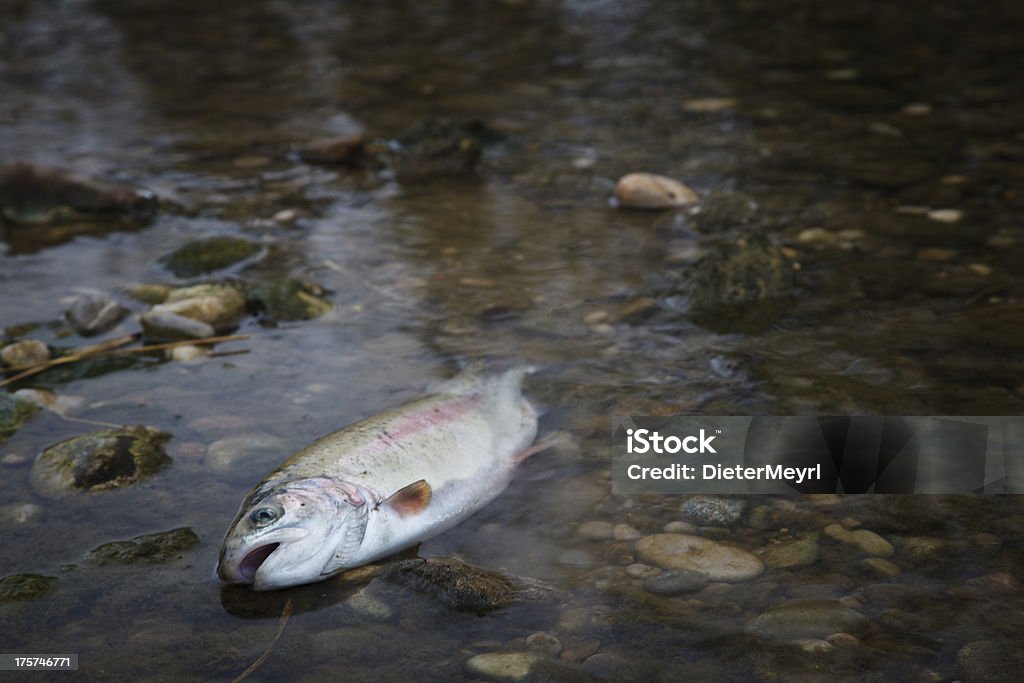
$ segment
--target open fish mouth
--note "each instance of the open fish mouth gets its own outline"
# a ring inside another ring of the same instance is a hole
[[[253,582],[256,574],[259,568],[280,545],[279,541],[261,546],[248,553],[239,565],[238,573],[245,582]]]

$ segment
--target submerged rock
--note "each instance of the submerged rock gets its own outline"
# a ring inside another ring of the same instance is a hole
[[[0,603],[32,599],[40,596],[55,589],[58,580],[54,577],[32,574],[16,574],[0,578]]]
[[[822,639],[836,633],[848,633],[855,634],[863,632],[869,623],[864,615],[837,602],[828,600],[801,599],[788,601],[768,610],[757,617],[747,625],[746,630],[751,633],[765,638],[781,640]]]
[[[93,294],[88,294],[77,298],[65,315],[72,328],[79,334],[83,336],[89,336],[101,333],[110,329],[127,314],[128,310],[112,299]]]
[[[812,564],[817,560],[819,553],[819,546],[813,538],[807,538],[768,546],[760,555],[766,566],[773,568],[792,568],[806,566]]]
[[[978,640],[964,645],[957,653],[957,663],[967,683],[990,683],[1015,681],[1019,679],[1019,673],[1024,664],[1024,651],[1021,650],[1019,641],[1009,640]]]
[[[469,671],[473,673],[499,679],[510,680],[522,680],[528,677],[534,665],[543,658],[539,655],[527,652],[511,652],[509,653],[488,653],[476,655],[468,660],[466,665]]]
[[[229,236],[220,236],[190,242],[167,255],[160,260],[175,276],[186,278],[217,271],[246,260],[258,254],[263,248],[260,244],[241,238]]]
[[[352,166],[358,166],[366,161],[365,131],[357,128],[343,134],[315,140],[298,149],[300,158],[307,163]]]
[[[452,558],[417,558],[394,562],[387,566],[380,575],[381,579],[402,585],[435,598],[444,604],[454,609],[481,613],[505,607],[517,601],[549,599],[555,595],[555,590],[545,583],[531,579],[507,575],[494,571],[473,566]]]
[[[0,215],[9,222],[26,225],[52,225],[80,221],[98,221],[120,218],[143,222],[150,220],[157,213],[157,197],[150,191],[124,184],[104,182],[74,174],[58,168],[34,163],[14,162],[0,165]]]
[[[7,345],[0,349],[0,361],[3,365],[11,367],[36,365],[48,361],[51,356],[50,348],[42,342],[34,339],[24,339]]]
[[[642,209],[665,209],[681,207],[698,201],[698,195],[687,186],[671,178],[649,173],[631,173],[620,178],[616,186],[614,198],[618,206]]]
[[[692,310],[712,310],[725,306],[732,306],[751,303],[787,294],[792,284],[792,271],[780,249],[763,233],[751,232],[738,239],[721,243],[707,255],[695,264],[687,275],[689,296]]]
[[[892,557],[895,552],[893,545],[877,534],[869,530],[863,529],[848,530],[838,524],[832,524],[823,529],[826,535],[838,541],[856,546],[869,555],[881,557]]]
[[[671,569],[645,579],[643,584],[645,590],[651,593],[662,595],[677,595],[696,591],[701,589],[709,583],[709,578],[706,573],[687,569]]]
[[[322,298],[326,291],[314,283],[293,279],[276,279],[257,284],[249,288],[247,294],[251,308],[264,312],[270,319],[284,321],[309,320],[325,314],[333,308],[332,303]]]
[[[663,533],[645,537],[637,541],[636,548],[641,558],[666,569],[686,569],[706,574],[710,580],[732,582],[748,580],[758,576],[764,571],[764,565],[756,556],[742,549],[702,537],[681,534]]]
[[[86,560],[91,563],[101,565],[109,564],[162,563],[178,558],[182,552],[199,543],[199,538],[188,526],[164,532],[138,536],[126,541],[118,541],[101,545],[87,554]]]
[[[35,492],[47,497],[60,497],[79,491],[97,491],[120,487],[152,475],[172,461],[162,447],[171,435],[139,424],[138,426],[96,431],[61,442],[44,450],[37,458],[33,466],[31,478]]]
[[[8,436],[16,431],[26,421],[38,411],[38,406],[31,402],[16,398],[6,393],[0,393],[0,438]]]
[[[395,141],[392,152],[392,160],[396,177],[403,182],[429,179],[433,177],[466,175],[473,172],[481,155],[483,140],[488,131],[481,122],[461,122],[448,118],[430,117],[406,130]]]

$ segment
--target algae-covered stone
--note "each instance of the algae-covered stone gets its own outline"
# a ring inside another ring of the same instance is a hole
[[[751,633],[765,638],[781,640],[794,640],[811,638],[820,639],[839,632],[856,634],[864,631],[868,625],[868,619],[860,613],[844,606],[838,602],[827,600],[800,599],[789,601],[768,610],[757,617],[747,625],[746,630]]]
[[[0,603],[32,599],[40,596],[56,588],[58,578],[32,574],[16,574],[0,578]]]
[[[161,262],[177,277],[191,277],[219,270],[243,261],[254,256],[262,250],[261,245],[241,238],[228,236],[220,236],[190,242],[162,258]]]
[[[37,493],[49,497],[60,497],[79,491],[99,491],[126,485],[153,474],[171,462],[163,447],[170,435],[158,430],[140,426],[96,431],[61,442],[44,450],[37,458],[32,469],[32,484]]]
[[[724,306],[734,306],[753,303],[786,295],[792,285],[792,272],[789,264],[778,247],[763,233],[751,232],[735,240],[723,242],[693,266],[687,276],[691,310],[701,312],[711,312]]]
[[[27,420],[38,411],[38,406],[31,402],[16,398],[6,393],[0,393],[0,438],[8,436],[17,430]]]
[[[248,299],[252,307],[265,313],[271,319],[283,321],[308,320],[324,315],[332,309],[332,304],[323,298],[325,291],[316,283],[293,279],[278,279],[260,283],[248,289]]]
[[[88,562],[100,565],[108,564],[161,563],[175,559],[184,551],[199,543],[199,538],[188,526],[164,532],[138,536],[126,541],[118,541],[104,544],[89,552],[85,558]]]
[[[554,589],[539,581],[506,575],[494,571],[473,566],[451,558],[416,558],[392,563],[379,575],[382,579],[402,585],[435,598],[451,608],[480,613],[504,607],[518,600],[542,600],[554,595]]]
[[[542,659],[539,655],[527,652],[512,652],[508,653],[487,653],[474,656],[467,661],[467,667],[470,672],[499,679],[510,680],[522,680],[528,677],[533,666]]]
[[[773,568],[792,568],[806,566],[812,564],[818,559],[819,549],[817,542],[811,538],[797,540],[791,541],[769,546],[765,549],[761,557],[766,566]]]
[[[848,530],[837,524],[831,524],[824,529],[824,533],[830,537],[841,542],[857,546],[867,554],[880,557],[893,557],[895,550],[891,543],[872,531],[865,529]]]
[[[403,182],[428,179],[432,177],[465,175],[473,172],[481,155],[483,140],[487,133],[486,128],[479,122],[464,123],[452,119],[431,117],[408,129],[397,138],[393,153],[393,161],[396,177]]]

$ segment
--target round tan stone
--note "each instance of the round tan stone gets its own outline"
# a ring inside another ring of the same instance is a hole
[[[737,582],[751,579],[760,575],[764,570],[764,566],[760,559],[745,550],[703,537],[680,534],[663,533],[644,537],[637,541],[636,549],[639,555],[645,560],[666,569],[686,569],[706,573],[711,581]]]

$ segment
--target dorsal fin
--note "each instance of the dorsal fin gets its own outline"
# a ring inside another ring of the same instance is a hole
[[[421,479],[402,488],[387,498],[383,503],[394,510],[403,518],[417,514],[425,510],[431,500],[432,492],[430,485],[425,480]]]

